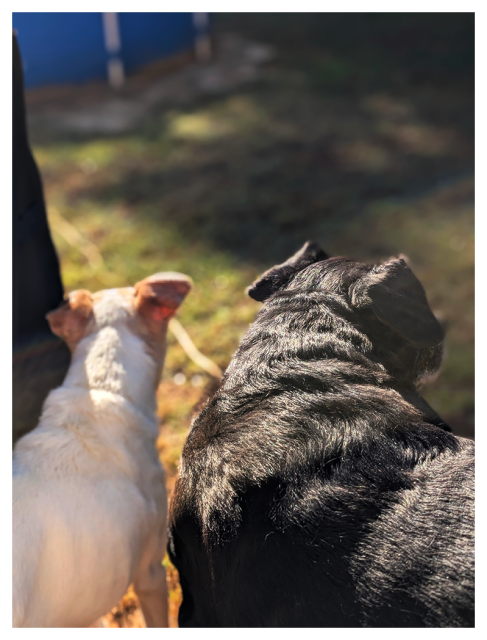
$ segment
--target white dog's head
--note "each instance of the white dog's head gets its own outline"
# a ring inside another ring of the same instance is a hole
[[[61,306],[47,315],[51,330],[67,343],[72,353],[72,363],[68,375],[70,379],[76,378],[76,384],[87,385],[91,388],[103,388],[129,396],[138,395],[137,386],[147,387],[148,376],[157,385],[164,360],[168,322],[175,313],[192,286],[191,279],[183,274],[167,272],[153,275],[139,282],[133,287],[104,290],[93,294],[86,290],[72,291]]]

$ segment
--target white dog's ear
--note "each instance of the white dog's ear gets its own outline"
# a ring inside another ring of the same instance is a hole
[[[135,306],[138,312],[144,319],[148,323],[149,327],[153,332],[158,333],[162,326],[174,315],[188,293],[192,286],[192,281],[189,277],[179,273],[167,272],[153,275],[137,283],[134,288],[135,302]]]
[[[48,313],[46,317],[53,333],[65,340],[72,352],[76,345],[84,335],[86,327],[93,314],[93,302],[91,293],[86,290],[77,290],[69,294],[65,302],[57,309]]]

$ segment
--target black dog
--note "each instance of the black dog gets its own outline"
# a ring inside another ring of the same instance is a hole
[[[354,626],[410,627],[437,626],[468,627],[474,624],[474,443],[455,436],[420,396],[415,385],[424,376],[437,370],[441,361],[443,332],[431,311],[422,286],[401,257],[373,267],[328,255],[310,242],[289,261],[266,272],[249,290],[250,297],[266,303],[241,343],[218,390],[194,422],[183,451],[179,478],[172,505],[169,553],[179,572],[184,599],[179,612],[179,626],[349,627]]]

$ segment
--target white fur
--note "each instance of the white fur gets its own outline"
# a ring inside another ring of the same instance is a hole
[[[73,354],[72,363],[64,384],[50,393],[45,403],[39,426],[16,443],[13,462],[13,627],[87,627],[114,606],[133,582],[148,626],[167,626],[167,591],[165,571],[161,563],[166,548],[167,504],[164,474],[154,444],[158,432],[155,414],[155,385],[158,368],[151,355],[146,352],[142,338],[130,332],[127,322],[134,312],[116,291],[109,291],[94,308],[95,330],[80,341]]]

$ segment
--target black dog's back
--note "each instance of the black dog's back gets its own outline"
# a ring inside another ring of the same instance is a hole
[[[218,548],[217,553],[208,554],[199,536],[198,527],[185,525],[183,537],[179,535],[180,527],[174,539],[173,558],[180,572],[184,599],[179,612],[179,626],[228,627],[292,627],[359,626],[360,621],[355,614],[354,604],[335,597],[323,598],[322,574],[332,568],[337,582],[342,587],[346,566],[339,568],[322,549],[324,534],[331,550],[339,543],[338,536],[329,531],[316,533],[319,542],[314,546],[312,538],[304,543],[297,535],[299,528],[292,524],[285,532],[276,528],[267,514],[268,506],[274,499],[277,486],[268,486],[258,490],[250,490],[241,502],[242,518],[238,538]],[[352,593],[351,579],[345,594]]]
[[[371,496],[350,484],[346,491],[335,485],[332,500],[327,479],[317,477],[297,489],[274,479],[259,487],[249,489],[240,496],[236,508],[241,516],[238,535],[213,546],[205,543],[200,526],[189,517],[177,521],[171,542],[172,558],[180,573],[184,597],[179,616],[179,626],[349,627],[366,626],[393,627],[449,626],[474,626],[473,559],[472,551],[473,519],[473,442],[462,440],[459,445],[414,473],[407,489],[387,492],[387,497],[371,490]]]
[[[413,382],[440,365],[442,332],[428,306],[421,286],[402,261],[392,261],[375,269],[346,260],[330,259],[318,248],[310,244],[288,262],[267,272],[251,289],[251,295],[267,302],[242,342],[219,389],[195,421],[185,445],[172,507],[169,550],[180,575],[183,597],[179,618],[180,626],[354,627],[359,626],[473,626],[473,443],[455,437],[417,393]],[[406,303],[408,308],[402,314],[394,307]]]
[[[473,547],[474,525],[474,446],[473,441],[457,438],[457,447],[416,468],[413,488],[400,494],[397,501],[372,524],[369,532],[357,549],[352,565],[359,602],[364,613],[363,624],[375,626],[406,626],[453,627],[474,626],[474,558]]]

